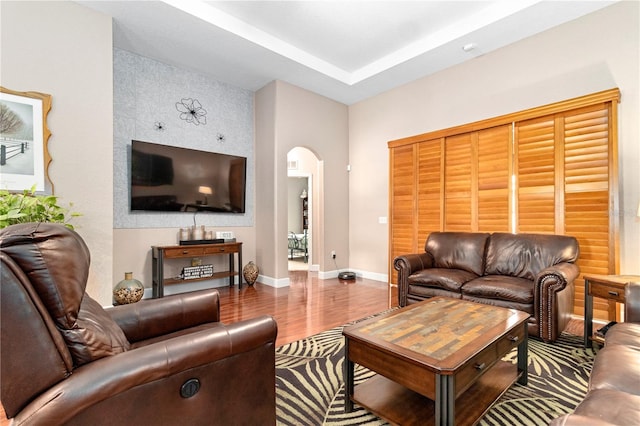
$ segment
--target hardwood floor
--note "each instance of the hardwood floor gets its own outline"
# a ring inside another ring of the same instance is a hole
[[[278,289],[258,283],[251,287],[245,285],[240,290],[236,287],[219,288],[221,303],[221,319],[223,323],[230,323],[262,314],[273,315],[278,324],[277,347],[282,345],[343,324],[387,309],[397,305],[397,294],[391,296],[386,283],[358,278],[354,281],[342,281],[337,279],[321,280],[317,278],[317,273],[308,273],[304,271],[289,271],[290,286]]]
[[[230,323],[264,314],[272,315],[278,323],[277,347],[311,335],[384,310],[397,305],[397,294],[389,295],[388,287],[386,283],[358,278],[354,281],[341,281],[337,279],[321,280],[317,278],[317,273],[309,273],[305,271],[290,271],[290,286],[278,289],[258,283],[251,287],[244,284],[241,290],[236,286],[219,288],[221,311],[221,319],[223,323]],[[9,422],[6,417],[3,409],[0,405],[0,426],[8,426]]]

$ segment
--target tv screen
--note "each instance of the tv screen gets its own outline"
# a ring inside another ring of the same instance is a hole
[[[131,169],[130,206],[132,211],[165,211],[245,213],[246,158],[243,157],[132,140]]]

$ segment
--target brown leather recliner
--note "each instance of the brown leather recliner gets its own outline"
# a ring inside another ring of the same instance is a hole
[[[204,290],[104,309],[85,293],[90,258],[87,246],[77,233],[58,224],[30,224],[12,225],[0,231],[1,297],[0,399],[13,425],[131,425],[275,424],[275,343],[278,327],[272,317],[264,316],[228,325],[219,322],[219,298],[216,290]]]

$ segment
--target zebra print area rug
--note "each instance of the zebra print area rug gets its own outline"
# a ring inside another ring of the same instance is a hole
[[[302,425],[306,426],[323,425],[386,425],[387,423],[356,404],[353,413],[344,414],[344,385],[342,373],[344,358],[344,341],[341,326],[280,347],[276,349],[276,395],[277,425]],[[479,422],[481,426],[506,425],[547,425],[554,418],[572,411],[584,397],[587,391],[588,379],[597,349],[585,349],[581,337],[563,333],[559,340],[553,344],[547,344],[535,339],[529,339],[529,382],[527,386],[513,385],[493,406]],[[373,375],[371,371],[356,365],[355,379],[356,386]],[[504,359],[515,364],[517,351],[513,350]]]

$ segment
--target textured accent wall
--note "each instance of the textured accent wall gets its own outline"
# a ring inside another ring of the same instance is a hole
[[[196,221],[198,225],[215,226],[254,226],[254,203],[253,92],[225,84],[204,76],[121,50],[114,48],[114,139],[113,166],[114,228],[177,228],[191,225]],[[163,213],[130,212],[129,205],[130,160],[132,139],[168,145],[247,157],[246,213],[241,214],[177,212]],[[195,125],[180,118],[180,114],[175,104],[184,98],[197,99],[206,113],[206,124]]]

